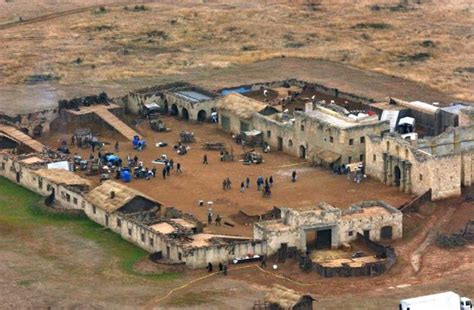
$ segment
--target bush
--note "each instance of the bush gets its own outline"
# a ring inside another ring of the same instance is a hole
[[[421,53],[417,53],[410,55],[403,55],[399,56],[400,61],[410,62],[421,61],[419,62],[425,61],[431,57],[431,54],[424,52],[419,52]]]
[[[391,27],[389,24],[385,23],[359,23],[355,25],[351,28],[358,29],[390,29]]]
[[[421,42],[421,46],[428,48],[432,48],[435,47],[435,43],[431,40],[425,40]]]
[[[452,248],[464,246],[466,242],[465,241],[461,235],[457,234],[454,234],[449,236],[445,235],[439,235],[436,240],[437,245],[442,248]]]
[[[241,47],[241,51],[255,51],[257,48],[255,46],[251,45],[244,45]]]

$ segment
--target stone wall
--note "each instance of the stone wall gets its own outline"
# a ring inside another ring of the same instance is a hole
[[[397,166],[401,171],[399,187],[401,191],[421,195],[432,188],[432,200],[438,200],[461,195],[461,186],[471,186],[474,178],[473,167],[474,141],[474,126],[470,127],[463,127],[453,128],[436,137],[411,141],[404,140],[397,134],[385,135],[383,139],[378,137],[370,136],[367,141],[366,152],[367,156],[366,167],[366,173],[372,177],[390,186],[397,185]]]
[[[50,182],[45,179],[40,177],[33,172],[36,171],[26,167],[9,156],[4,155],[0,155],[0,175],[44,197],[51,195],[53,189],[55,193],[55,200],[61,207],[71,209],[84,209],[86,201],[80,192],[76,188],[61,185]],[[18,172],[19,182],[17,182],[17,174]],[[44,166],[40,168],[47,168]]]
[[[474,107],[470,107],[462,109],[459,115],[459,126],[470,126],[474,125]]]
[[[370,239],[376,241],[381,240],[381,232],[383,228],[391,227],[392,235],[391,239],[398,239],[402,237],[402,213],[396,209],[380,201],[368,201],[353,205],[347,210],[343,211],[326,203],[321,203],[316,208],[300,211],[286,208],[282,208],[281,219],[265,221],[254,224],[254,238],[260,240],[266,241],[268,255],[275,254],[284,243],[289,247],[294,247],[303,252],[307,251],[306,236],[307,231],[314,231],[331,229],[331,247],[336,248],[340,246],[344,243],[348,243],[356,240],[358,233],[364,234],[364,231],[368,231]],[[376,208],[387,211],[373,212],[367,215],[363,211],[371,208]]]
[[[58,109],[49,109],[41,111],[18,115],[14,117],[10,116],[2,115],[0,110],[0,123],[4,123],[18,128],[25,133],[32,137],[38,137],[42,135],[50,132],[50,124],[59,116]]]
[[[266,255],[266,241],[240,240],[230,241],[223,245],[211,245],[204,247],[192,247],[186,246],[186,242],[156,232],[143,223],[137,221],[118,212],[107,213],[102,209],[93,205],[84,197],[84,193],[72,188],[47,181],[34,173],[35,169],[47,167],[43,165],[39,165],[34,169],[20,163],[8,155],[0,154],[0,175],[44,197],[49,196],[54,188],[56,201],[61,207],[72,210],[82,210],[88,218],[120,235],[124,239],[151,253],[162,252],[163,257],[171,261],[185,263],[192,268],[203,268],[210,262],[214,263],[225,262],[237,257],[244,257],[248,254]],[[17,183],[17,171],[19,179]]]

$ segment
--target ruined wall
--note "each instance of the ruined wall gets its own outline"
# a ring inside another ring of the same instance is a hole
[[[21,114],[14,117],[3,115],[0,114],[0,123],[4,123],[18,128],[25,133],[32,137],[38,137],[42,135],[50,132],[50,124],[59,116],[58,109],[49,109],[41,111],[28,113],[26,114]]]
[[[56,202],[62,207],[70,209],[83,209],[85,205],[85,201],[81,193],[72,188],[50,182],[43,178],[35,174],[33,170],[15,161],[7,156],[0,156],[0,175],[44,197],[49,196],[54,188]],[[19,172],[19,182],[17,182],[17,172]],[[47,168],[45,164],[43,168]]]
[[[238,257],[245,257],[249,254],[263,255],[267,255],[267,246],[265,241],[236,241],[226,245],[224,245],[196,248],[185,250],[183,258],[187,265],[193,268],[203,268],[210,262],[214,264],[227,262]]]
[[[339,247],[343,243],[348,243],[357,240],[357,233],[364,234],[364,231],[369,231],[369,239],[377,241],[381,239],[381,232],[382,228],[390,226],[392,230],[392,235],[391,239],[398,239],[402,237],[402,213],[396,209],[380,201],[368,201],[353,205],[347,210],[341,210],[325,203],[321,203],[318,208],[301,211],[297,211],[292,209],[282,208],[282,218],[278,220],[270,220],[254,224],[254,239],[266,240],[267,246],[267,251],[269,255],[276,253],[284,242],[290,247],[296,247],[303,252],[307,250],[307,246],[306,235],[307,231],[317,231],[323,229],[331,229],[331,247],[335,248]],[[363,211],[371,208],[377,208],[380,212],[372,212],[366,215]]]
[[[392,240],[394,240],[402,238],[403,232],[403,214],[396,209],[388,205],[383,206],[383,208],[389,211],[389,214],[385,213],[375,214],[368,216],[359,216],[356,210],[360,208],[362,210],[372,208],[375,206],[382,206],[380,202],[374,202],[368,201],[352,205],[349,210],[344,210],[342,220],[338,223],[339,231],[339,239],[340,243],[348,243],[357,240],[357,233],[364,235],[364,231],[369,231],[369,239],[373,241],[378,241],[382,240],[381,234],[382,228],[390,226],[392,229]]]
[[[468,186],[472,185],[473,175],[473,168],[472,159],[474,152],[471,137],[474,132],[465,129],[448,131],[439,136],[429,139],[410,142],[402,139],[396,135],[386,135],[383,139],[372,137],[368,138],[366,149],[367,156],[366,169],[367,174],[388,185],[394,185],[394,169],[385,163],[387,158],[403,161],[410,165],[406,187],[400,186],[400,190],[420,195],[431,189],[432,193],[432,200],[438,200],[461,195],[461,185]]]
[[[429,161],[428,168],[430,171],[430,180],[432,192],[432,200],[439,200],[454,197],[461,196],[461,167],[462,163],[460,154],[454,154],[449,156],[435,157]]]
[[[472,107],[465,108],[460,111],[459,118],[459,126],[470,126],[474,125],[474,107],[470,106]]]
[[[265,240],[266,244],[266,249],[267,255],[272,255],[276,253],[281,246],[282,243],[286,243],[290,247],[296,247],[300,249],[302,248],[301,244],[302,240],[300,238],[301,233],[299,228],[292,228],[288,226],[282,226],[282,229],[275,230],[271,229],[267,229],[267,225],[277,224],[281,224],[284,222],[281,220],[269,220],[271,221],[266,221],[262,224],[258,223],[254,224],[254,239],[259,240]]]
[[[241,119],[236,115],[227,111],[219,111],[219,119],[218,121],[221,128],[225,131],[234,134],[239,134],[241,131],[241,124],[244,123],[248,124],[249,131],[250,130],[254,129],[254,124],[252,119],[248,120]],[[224,128],[224,120],[226,117],[229,121],[229,129]]]
[[[288,122],[283,123],[271,118],[275,116],[267,117],[262,115],[256,112],[253,117],[253,127],[262,132],[264,141],[268,143],[274,150],[278,150],[279,146],[281,146],[280,150],[286,153],[298,156],[298,147],[292,142],[296,140],[295,139],[295,134],[294,125]],[[279,145],[279,138],[281,138],[281,145]]]

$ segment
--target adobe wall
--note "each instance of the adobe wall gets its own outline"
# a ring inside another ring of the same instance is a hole
[[[346,164],[352,162],[365,161],[365,143],[368,135],[381,135],[382,132],[389,130],[389,125],[386,121],[375,124],[370,124],[344,129],[339,128],[305,115],[301,113],[297,113],[295,124],[295,134],[297,143],[306,147],[308,155],[313,153],[315,148],[322,148],[342,155],[340,162]],[[351,146],[349,142],[352,139],[353,143]],[[331,136],[333,140],[331,144]]]
[[[365,172],[370,176],[388,185],[394,185],[393,165],[402,164],[400,168],[408,167],[407,182],[400,185],[400,190],[415,194],[420,195],[431,189],[432,193],[432,200],[439,200],[452,197],[461,196],[461,186],[471,186],[474,177],[473,170],[473,160],[474,148],[470,137],[474,133],[469,130],[457,130],[448,131],[439,136],[429,139],[410,142],[402,139],[395,135],[386,135],[383,139],[371,136],[367,141],[366,149],[367,157]],[[391,166],[386,162],[393,162]]]
[[[474,107],[470,106],[472,107],[465,108],[460,111],[459,118],[459,126],[470,126],[474,125]]]
[[[239,134],[241,131],[241,122],[246,122],[249,126],[249,130],[251,130],[254,128],[254,124],[253,119],[247,120],[242,120],[236,115],[235,114],[228,111],[219,111],[219,117],[218,121],[220,128],[227,132],[234,134]],[[231,129],[227,130],[223,127],[223,118],[227,117],[229,119],[230,123],[230,128]]]
[[[278,150],[278,138],[280,137],[282,140],[282,151],[291,155],[298,156],[298,149],[297,145],[292,141],[296,141],[295,134],[295,128],[293,124],[289,123],[285,123],[279,122],[268,117],[262,115],[256,112],[253,117],[253,125],[257,130],[262,131],[264,141],[268,143],[274,150]]]
[[[267,255],[267,245],[265,241],[236,241],[229,244],[200,248],[196,248],[184,251],[183,259],[187,265],[193,268],[203,268],[210,262],[214,264],[223,263],[238,257],[245,257],[249,254],[263,255]]]
[[[0,114],[0,123],[4,123],[15,127],[26,133],[32,137],[37,137],[50,132],[50,127],[51,123],[59,116],[57,108],[24,114],[20,114],[14,117],[9,116]]]
[[[32,169],[26,167],[18,162],[16,162],[11,158],[4,155],[0,155],[0,175],[44,197],[49,196],[54,188],[56,202],[64,208],[73,209],[83,209],[85,205],[85,200],[81,193],[76,192],[75,189],[56,184],[36,175]],[[20,179],[17,183],[17,172],[19,172]],[[45,164],[43,168],[47,168]]]

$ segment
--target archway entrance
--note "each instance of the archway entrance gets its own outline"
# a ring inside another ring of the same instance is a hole
[[[189,120],[189,114],[187,109],[185,108],[183,108],[182,111],[182,118],[185,120]]]
[[[176,104],[173,104],[171,107],[170,115],[174,116],[178,116],[179,113],[178,108]]]
[[[306,157],[306,149],[302,144],[299,149],[299,157],[303,159],[307,158]]]
[[[400,186],[401,172],[400,168],[397,166],[395,166],[394,171],[394,185],[396,186]]]
[[[198,113],[198,117],[197,115],[198,121],[202,122],[205,122],[207,119],[207,114],[205,110],[200,110]]]

